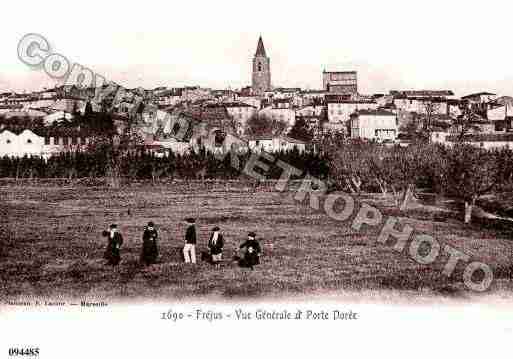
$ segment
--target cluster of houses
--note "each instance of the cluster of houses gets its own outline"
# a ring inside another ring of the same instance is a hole
[[[325,134],[344,133],[345,137],[384,144],[407,146],[412,141],[412,132],[427,129],[432,141],[449,145],[462,140],[477,146],[487,148],[508,147],[512,145],[513,98],[486,92],[477,93],[458,98],[450,90],[415,90],[391,91],[387,94],[359,94],[356,71],[322,71],[322,89],[283,88],[271,86],[270,60],[260,37],[252,65],[252,85],[237,90],[227,89],[212,89],[195,86],[175,88],[159,87],[152,90],[137,88],[115,92],[109,110],[119,118],[132,118],[136,114],[138,129],[147,150],[163,156],[171,151],[181,153],[203,148],[209,151],[228,151],[235,146],[256,151],[309,150]],[[62,123],[66,124],[87,111],[97,112],[105,110],[105,102],[96,100],[97,88],[65,85],[28,94],[0,93],[0,156],[51,155],[56,153],[87,148],[89,136],[78,128],[69,133],[52,133],[43,129],[11,128],[2,124],[2,118],[32,118],[40,120],[54,131]],[[252,125],[259,121],[274,124],[280,130],[257,133],[247,130],[250,120]],[[299,123],[311,133],[310,140],[290,137],[289,133]],[[176,136],[176,123],[187,123],[192,125],[184,136]],[[466,123],[463,136],[461,121],[468,109],[472,110],[471,124]]]
[[[215,90],[197,87],[175,88],[159,88],[145,92],[144,109],[140,115],[141,130],[147,149],[161,155],[172,152],[183,153],[201,148],[214,151],[225,151],[236,146],[253,150],[278,151],[294,149],[305,152],[312,144],[286,135],[299,119],[303,120],[316,138],[326,133],[342,132],[348,137],[388,144],[408,145],[409,139],[403,129],[412,118],[432,117],[435,121],[430,135],[433,142],[452,144],[458,139],[458,128],[454,124],[465,106],[471,106],[477,116],[465,136],[464,141],[486,148],[507,147],[513,145],[512,123],[513,115],[513,98],[482,92],[458,98],[450,91],[392,91],[388,94],[363,95],[353,92],[337,93],[330,90],[328,80],[325,88],[321,90],[305,90],[298,88],[276,88],[257,95],[251,93],[251,89],[231,90]],[[100,104],[93,103],[94,91],[74,88],[66,90],[58,88],[30,94],[20,94],[6,93],[0,94],[0,118],[21,117],[42,119],[45,125],[55,128],[55,124],[72,120],[77,113],[83,114],[88,101],[96,112],[100,110]],[[29,128],[13,129],[3,126],[0,122],[0,156],[41,156],[48,157],[56,153],[87,148],[89,137],[78,129],[69,133],[53,133]],[[285,124],[282,133],[250,135],[246,133],[247,124],[252,118],[269,120]],[[204,130],[200,134],[193,131],[185,138],[177,140],[170,125],[184,120]],[[129,100],[118,103],[115,110],[121,116],[128,113],[133,107]],[[204,135],[214,129],[219,132],[219,136]]]
[[[53,129],[38,128],[34,129],[27,129],[15,128],[5,129],[5,128],[0,131],[0,157],[6,156],[11,157],[41,157],[47,159],[52,156],[61,153],[66,152],[87,151],[89,145],[90,145],[94,135],[85,131],[71,128]]]

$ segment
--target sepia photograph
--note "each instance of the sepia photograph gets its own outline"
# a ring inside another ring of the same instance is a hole
[[[0,332],[0,358],[68,358],[210,356],[219,348],[230,357],[294,356],[405,357],[491,357],[507,355],[506,344],[513,336],[513,93],[512,43],[509,26],[513,6],[506,2],[415,1],[305,2],[223,2],[37,2],[4,4],[0,57]]]

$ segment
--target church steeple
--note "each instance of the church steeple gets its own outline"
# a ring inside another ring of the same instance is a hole
[[[261,35],[258,40],[257,49],[253,59],[252,74],[252,89],[254,94],[259,95],[263,95],[265,91],[269,91],[271,88],[271,81],[270,60],[267,56]]]
[[[262,36],[260,36],[258,42],[257,49],[255,55],[256,56],[260,56],[267,57],[266,55],[265,48],[263,43]]]

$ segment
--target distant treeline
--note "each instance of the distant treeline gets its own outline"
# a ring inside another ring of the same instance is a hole
[[[129,180],[143,180],[147,179],[156,180],[166,178],[189,179],[232,179],[239,178],[245,165],[251,156],[251,152],[236,154],[226,154],[223,158],[204,151],[182,155],[172,153],[165,157],[159,157],[152,154],[139,152],[124,155],[118,158],[116,165],[119,169],[119,176]],[[7,157],[0,158],[0,178],[99,178],[111,176],[112,157],[105,153],[98,151],[96,153],[80,152],[70,152],[53,156],[46,160],[38,157],[11,158]],[[294,167],[303,172],[299,177],[304,176],[307,172],[313,176],[320,178],[326,178],[328,174],[328,161],[319,154],[311,153],[300,153],[296,151],[273,153],[274,157]],[[280,167],[268,162],[261,156],[258,160],[270,165],[266,175],[267,179],[278,179],[283,171]]]

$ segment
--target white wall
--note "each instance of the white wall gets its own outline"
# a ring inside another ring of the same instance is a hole
[[[258,151],[274,152],[283,151],[288,151],[292,150],[296,148],[301,152],[305,152],[306,145],[299,143],[293,143],[288,141],[284,138],[280,137],[276,137],[271,139],[255,140],[253,139],[249,141],[249,147],[251,150]],[[258,145],[256,144],[258,140]]]
[[[398,110],[410,112],[415,112],[421,114],[426,114],[426,103],[429,101],[425,101],[417,99],[394,99],[394,104]],[[442,115],[448,113],[448,107],[447,102],[434,102],[434,113]]]
[[[395,140],[398,132],[396,116],[388,115],[361,115],[353,117],[352,122],[352,137],[357,138],[372,139],[383,140],[387,139],[391,140]]]
[[[452,134],[448,133],[450,132],[445,132],[435,131],[431,133],[431,142],[436,143],[446,143],[446,137]]]
[[[513,149],[513,141],[465,141],[465,143],[479,148],[487,149],[487,150],[491,149],[495,149],[506,148]],[[447,144],[448,146],[452,146],[456,143],[448,141],[444,144]]]
[[[44,138],[37,135],[29,130],[25,130],[18,135],[6,130],[0,134],[0,156],[22,157],[26,155],[31,156],[40,156],[43,152],[44,142]]]
[[[248,105],[253,106],[257,109],[260,109],[261,105],[261,99],[260,99],[256,97],[251,97],[251,96],[249,97],[239,97],[238,100],[239,101]]]
[[[508,105],[501,106],[496,108],[487,110],[487,115],[488,119],[492,121],[505,120],[506,116],[513,116],[513,106],[512,106],[508,104]]]
[[[232,116],[239,126],[236,129],[238,134],[242,133],[244,127],[251,116],[252,116],[257,112],[256,108],[243,106],[244,107],[226,107],[227,111],[230,116]]]
[[[329,103],[327,108],[328,112],[328,121],[331,123],[345,123],[350,120],[350,115],[357,110],[366,110],[377,109],[378,105],[377,103],[363,103],[351,102],[349,103]]]
[[[318,105],[320,106],[316,106],[310,105],[297,110],[296,109],[296,114],[300,116],[318,116],[322,113],[324,106]]]
[[[55,112],[50,114],[44,117],[43,120],[46,125],[51,124],[54,122],[54,121],[63,119],[70,120],[73,118],[73,115],[67,112],[63,111],[57,111]]]

